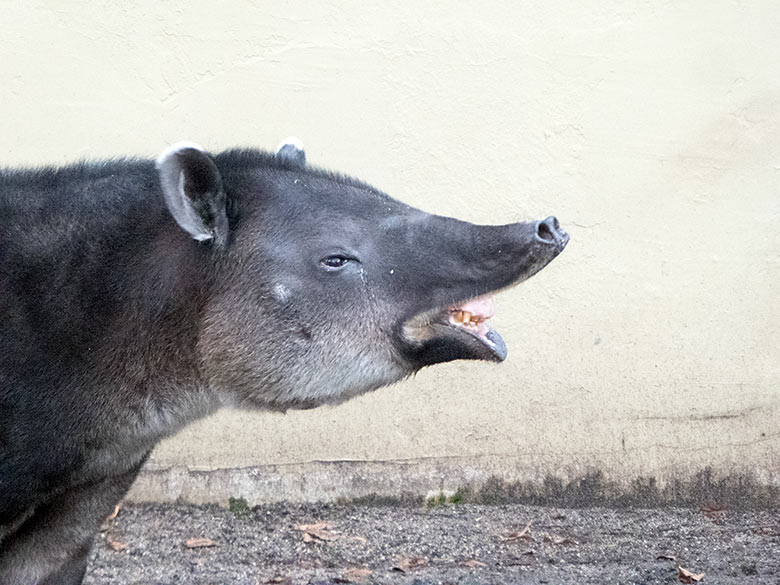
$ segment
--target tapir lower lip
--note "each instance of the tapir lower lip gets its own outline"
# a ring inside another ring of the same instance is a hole
[[[405,321],[401,327],[400,336],[405,355],[418,367],[455,360],[465,359],[498,362],[504,361],[507,355],[507,348],[501,336],[492,328],[485,332],[484,337],[469,331],[467,327],[451,324],[449,309],[427,311]]]
[[[490,328],[485,335],[485,339],[471,332],[467,329],[447,324],[453,333],[459,335],[465,335],[469,336],[484,346],[488,353],[478,356],[477,359],[484,359],[490,361],[501,362],[506,359],[508,352],[506,344],[500,334],[495,329]]]
[[[446,324],[455,332],[459,332],[471,336],[485,346],[491,353],[486,357],[494,361],[502,361],[506,358],[507,352],[506,345],[497,331],[490,326],[490,322],[495,313],[493,294],[486,294],[457,303],[452,306],[445,317]],[[480,356],[483,360],[486,356]]]
[[[401,336],[407,354],[411,355],[415,361],[422,361],[424,365],[459,359],[481,360],[496,362],[504,361],[507,356],[507,347],[501,336],[495,329],[487,326],[487,319],[481,323],[479,327],[466,325],[453,318],[453,310],[460,305],[468,305],[467,299],[448,308],[433,309],[416,315],[402,323]]]

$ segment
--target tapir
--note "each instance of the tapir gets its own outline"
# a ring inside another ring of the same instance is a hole
[[[478,225],[425,212],[405,204],[360,180],[311,166],[297,141],[287,141],[275,152],[238,148],[212,155],[194,143],[174,143],[155,160],[121,159],[0,172],[0,585],[76,585],[84,579],[90,545],[103,520],[129,488],[154,445],[183,426],[222,407],[284,411],[337,403],[406,378],[425,366],[462,359],[502,362],[508,351],[490,322],[493,312],[492,294],[531,277],[562,252],[569,239],[556,218],[503,225]]]

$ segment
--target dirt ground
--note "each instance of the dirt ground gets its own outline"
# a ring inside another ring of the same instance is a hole
[[[515,505],[451,504],[432,506],[285,505],[262,506],[251,510],[236,505],[232,511],[215,507],[147,505],[125,505],[96,541],[85,583],[89,585],[229,584],[233,585],[365,583],[403,585],[466,584],[668,584],[685,582],[709,584],[780,585],[780,510],[743,512],[671,508],[643,509],[580,508],[570,509]],[[696,575],[681,578],[678,565]]]

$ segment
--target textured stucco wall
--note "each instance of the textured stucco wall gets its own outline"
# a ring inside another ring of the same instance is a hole
[[[216,149],[243,143],[273,148],[280,138],[295,133],[306,143],[310,161],[360,176],[399,198],[427,210],[481,222],[503,222],[556,214],[573,237],[569,249],[538,277],[499,297],[497,323],[509,346],[509,360],[501,365],[457,363],[424,370],[416,379],[333,408],[284,415],[222,413],[160,445],[149,466],[165,479],[141,478],[134,497],[209,499],[228,489],[253,499],[324,494],[300,487],[318,470],[345,483],[341,495],[404,485],[404,469],[448,469],[407,485],[442,487],[495,473],[510,478],[572,477],[596,469],[621,482],[642,474],[663,479],[688,475],[708,466],[722,473],[754,472],[761,481],[780,483],[780,11],[773,1],[655,2],[434,2],[416,3],[240,1],[219,4],[199,1],[156,2],[1,2],[0,161],[4,164],[62,163],[86,157],[133,153],[153,156],[171,142],[186,138]],[[190,470],[265,466],[236,483],[194,486]],[[391,461],[397,481],[360,482],[360,472]],[[270,493],[258,488],[263,469],[282,478]],[[328,467],[327,461],[353,461],[352,467]]]

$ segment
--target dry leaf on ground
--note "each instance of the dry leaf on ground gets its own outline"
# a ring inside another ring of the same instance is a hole
[[[475,559],[471,559],[469,560],[462,561],[459,563],[463,566],[471,568],[484,568],[488,566],[484,563]]]
[[[428,563],[428,559],[424,557],[401,557],[398,561],[392,568],[393,571],[407,572],[424,567]]]
[[[759,525],[753,528],[752,532],[757,535],[775,537],[780,536],[780,525],[775,526],[771,525]]]
[[[206,548],[218,546],[216,542],[208,538],[192,538],[186,541],[185,546],[190,549],[201,548]]]
[[[299,531],[303,532],[303,540],[307,543],[320,541],[321,542],[336,541],[341,536],[329,523],[320,522],[320,523],[296,525],[294,528]]]
[[[702,581],[705,575],[704,573],[696,574],[678,565],[678,578],[681,583],[688,584],[692,584],[697,583]]]
[[[120,505],[118,504],[116,505],[115,506],[114,511],[105,519],[107,520],[113,520],[118,516],[120,509]]]
[[[353,567],[345,570],[340,577],[335,578],[335,582],[340,583],[364,583],[373,572],[369,569],[358,567]]]
[[[114,511],[110,515],[105,518],[100,528],[100,532],[104,532],[111,529],[113,522],[116,518],[120,510],[120,505],[118,504],[114,507]]]
[[[500,537],[502,541],[507,542],[511,541],[524,540],[534,541],[534,539],[530,533],[530,528],[532,523],[529,521],[525,527],[522,530],[506,533]]]
[[[108,546],[115,552],[119,552],[127,549],[128,545],[122,541],[113,539],[108,536],[106,540]]]
[[[717,505],[705,505],[700,508],[700,510],[704,516],[712,520],[717,521],[722,521],[726,518],[727,510],[725,507]]]
[[[543,537],[544,542],[547,542],[556,545],[577,545],[578,543],[574,540],[570,538],[561,536],[556,534],[546,533]]]

